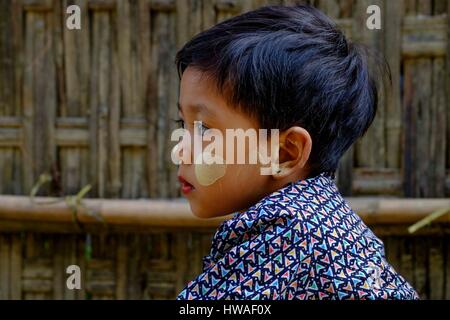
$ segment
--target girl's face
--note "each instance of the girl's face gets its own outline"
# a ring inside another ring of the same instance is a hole
[[[178,173],[182,192],[189,202],[191,209],[196,216],[206,218],[222,216],[246,209],[271,192],[273,188],[270,176],[261,174],[259,161],[255,164],[198,165],[194,163],[194,150],[192,140],[185,139],[177,145],[177,150],[183,157],[188,156],[191,164],[180,163]],[[223,152],[215,150],[214,155],[227,160],[225,148],[227,144],[226,129],[253,129],[258,130],[258,122],[228,105],[224,97],[218,93],[213,82],[200,71],[192,67],[188,67],[183,73],[180,86],[179,109],[179,117],[185,129],[194,137],[194,121],[201,121],[202,127],[195,131],[208,136],[208,129],[215,129],[222,133],[223,141]],[[244,150],[237,150],[238,144],[234,141],[234,154],[241,152],[245,154],[246,164],[249,160],[249,144],[247,139],[243,146]],[[212,142],[202,142],[203,150],[207,150],[207,146]]]

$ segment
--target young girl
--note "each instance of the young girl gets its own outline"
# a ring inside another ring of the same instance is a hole
[[[277,169],[268,175],[260,173],[262,164],[233,164],[228,158],[225,163],[201,164],[186,160],[196,156],[191,145],[192,139],[184,139],[177,146],[178,156],[184,159],[179,165],[179,177],[182,191],[188,200],[194,214],[203,218],[215,217],[235,213],[232,218],[222,223],[214,236],[210,253],[203,261],[203,272],[185,287],[177,299],[418,299],[417,293],[386,261],[383,244],[350,208],[337,189],[334,178],[340,157],[355,141],[365,133],[375,117],[377,105],[377,87],[368,69],[367,60],[357,45],[349,43],[328,17],[313,7],[302,5],[293,7],[269,6],[229,19],[197,35],[178,52],[176,62],[181,76],[179,110],[184,129],[191,134],[195,131],[194,124],[200,123],[200,135],[206,135],[214,130],[225,134],[226,130],[279,129],[279,148],[271,150],[277,161]],[[223,159],[226,153],[216,150],[214,156]],[[245,145],[243,152],[248,156],[253,151]]]

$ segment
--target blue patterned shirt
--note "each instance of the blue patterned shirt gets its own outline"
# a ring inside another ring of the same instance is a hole
[[[383,242],[375,236],[359,217],[348,205],[339,192],[334,180],[334,176],[323,173],[315,177],[297,181],[265,197],[246,211],[234,214],[232,218],[223,222],[214,235],[210,253],[203,258],[203,272],[195,279],[189,282],[176,299],[298,299],[302,300],[313,299],[419,299],[418,295],[402,276],[398,274],[386,260]]]

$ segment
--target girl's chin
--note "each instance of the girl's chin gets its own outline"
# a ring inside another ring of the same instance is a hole
[[[201,219],[206,219],[213,218],[214,216],[208,213],[201,210],[193,210],[191,205],[191,210],[194,216]]]
[[[189,195],[186,197],[189,203],[192,214],[198,218],[207,218],[209,217],[208,212],[197,203],[196,199],[192,199],[192,195]]]
[[[217,218],[221,216],[224,216],[224,214],[216,212],[216,211],[209,209],[206,208],[196,203],[194,199],[188,199],[190,206],[192,214],[198,218],[204,219]]]

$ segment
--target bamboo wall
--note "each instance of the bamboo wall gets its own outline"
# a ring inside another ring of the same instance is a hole
[[[175,124],[169,119],[176,117],[178,81],[173,62],[176,51],[194,34],[228,17],[269,2],[260,1],[138,0],[134,1],[90,0],[77,2],[82,8],[82,30],[69,30],[65,28],[64,10],[69,2],[65,1],[9,0],[0,3],[0,169],[0,194],[27,194],[41,172],[48,172],[54,177],[51,187],[41,190],[41,196],[73,193],[87,183],[93,184],[92,197],[178,197],[174,167],[170,161],[170,133]],[[378,115],[367,136],[348,153],[341,163],[340,188],[345,195],[376,194],[419,197],[441,197],[450,194],[450,163],[448,97],[449,80],[448,55],[448,0],[422,1],[329,0],[314,2],[338,22],[351,38],[370,44],[384,53],[391,66],[394,84],[391,94],[382,94]],[[365,27],[367,5],[378,3],[383,9],[384,29],[372,31]]]
[[[201,273],[201,259],[209,251],[213,229],[191,231],[175,230],[156,230],[140,232],[109,231],[90,233],[35,232],[31,227],[25,231],[3,231],[0,235],[0,299],[174,299],[187,283]],[[406,226],[384,226],[380,227],[372,226],[374,231],[385,242],[388,261],[416,288],[422,299],[450,299],[450,225],[445,225],[429,228],[417,235],[411,236],[405,234]],[[66,285],[67,275],[64,270],[71,264],[80,265],[82,290],[67,290]]]
[[[194,34],[230,16],[269,3],[293,3],[297,1],[231,0],[110,0],[61,1],[56,0],[9,0],[0,2],[0,194],[28,194],[40,174],[48,172],[53,181],[40,189],[38,196],[59,196],[73,194],[89,183],[93,186],[87,197],[102,198],[178,198],[175,167],[170,160],[170,133],[175,125],[178,79],[173,62],[176,51]],[[356,144],[342,160],[338,176],[340,190],[347,196],[375,195],[409,197],[448,197],[450,193],[450,17],[450,0],[323,0],[309,2],[319,7],[336,20],[350,38],[367,43],[384,53],[391,67],[394,85],[390,91],[382,93],[377,118],[365,138]],[[0,298],[144,298],[173,297],[186,281],[199,271],[201,257],[210,245],[211,230],[178,232],[150,230],[141,234],[125,233],[119,230],[84,233],[64,233],[56,229],[44,232],[28,228],[11,228],[0,220]],[[450,298],[450,260],[447,227],[439,227],[426,236],[407,237],[401,228],[395,227],[385,236],[388,254],[426,298]],[[86,287],[80,292],[65,291],[62,266],[75,260],[86,267]],[[80,5],[82,12],[82,31],[66,30],[64,8],[73,3]],[[380,32],[365,29],[366,7],[376,3],[382,8],[383,28]],[[382,234],[386,228],[374,226]]]

